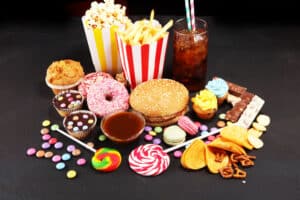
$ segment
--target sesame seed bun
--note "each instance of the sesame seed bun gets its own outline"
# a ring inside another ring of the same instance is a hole
[[[165,126],[177,122],[179,116],[186,114],[189,97],[189,93],[184,85],[176,81],[169,79],[155,79],[139,84],[132,92],[129,101],[132,109],[143,114],[146,120],[147,124],[152,125],[158,125]]]

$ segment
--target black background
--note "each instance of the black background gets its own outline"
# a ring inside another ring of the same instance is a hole
[[[127,156],[131,149],[145,141],[141,140],[127,146],[116,145],[108,141],[101,143],[96,139],[100,132],[98,128],[88,140],[96,143],[96,148],[103,146],[115,147],[122,152],[123,162],[117,171],[110,173],[100,173],[92,169],[90,165],[82,167],[76,166],[74,158],[66,164],[78,171],[78,177],[73,180],[65,179],[65,171],[57,171],[54,164],[50,160],[27,157],[25,153],[28,147],[39,147],[41,141],[39,132],[42,120],[48,119],[61,125],[61,119],[51,105],[52,91],[43,83],[47,67],[55,60],[70,58],[81,62],[87,73],[92,72],[93,68],[81,23],[79,18],[57,15],[60,20],[49,18],[49,14],[41,13],[36,15],[26,15],[1,22],[0,33],[0,61],[2,72],[0,73],[1,99],[2,108],[0,116],[2,128],[0,146],[0,200],[27,199],[93,199],[97,198],[114,199],[229,199],[300,199],[300,159],[299,146],[300,136],[298,132],[299,116],[299,86],[300,42],[299,38],[300,28],[296,20],[271,20],[279,17],[204,17],[209,22],[209,46],[208,79],[216,75],[240,84],[266,100],[262,112],[271,116],[272,123],[262,138],[265,144],[263,149],[249,152],[257,156],[256,165],[248,170],[248,176],[244,185],[241,180],[224,180],[220,176],[210,174],[206,169],[195,172],[189,172],[181,168],[179,161],[171,155],[171,164],[168,170],[158,177],[144,177],[137,175],[128,168]],[[170,36],[164,74],[165,77],[170,77],[172,62],[172,45]],[[73,143],[57,133],[51,133],[67,145]],[[92,154],[81,147],[84,158],[89,159]],[[163,23],[176,16],[167,16],[158,19]],[[213,127],[213,121],[208,125]]]

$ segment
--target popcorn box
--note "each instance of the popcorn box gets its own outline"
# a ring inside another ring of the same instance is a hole
[[[112,26],[109,28],[105,28],[101,29],[97,28],[94,29],[87,26],[85,15],[80,19],[82,19],[83,26],[88,45],[93,64],[95,68],[95,71],[101,71],[109,73],[114,75],[118,73],[122,72],[122,68],[120,58],[117,47],[117,42],[115,38],[115,33],[118,27],[116,26]]]
[[[126,44],[116,33],[116,37],[118,45],[118,49],[121,60],[123,70],[126,78],[129,82],[132,90],[139,84],[146,81],[153,79],[157,79],[162,78],[166,53],[168,39],[169,33],[167,33],[164,37],[159,39],[155,42],[149,44],[137,45],[132,45]]]

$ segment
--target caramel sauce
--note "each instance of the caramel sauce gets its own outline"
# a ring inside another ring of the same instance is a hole
[[[118,112],[120,113],[113,114],[103,121],[102,127],[104,131],[105,132],[109,135],[116,138],[123,140],[126,140],[137,134],[143,129],[145,124],[143,119],[136,114],[131,112]]]

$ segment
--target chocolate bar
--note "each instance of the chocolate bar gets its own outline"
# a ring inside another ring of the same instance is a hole
[[[227,81],[226,81],[229,87],[229,93],[235,96],[240,97],[242,94],[246,92],[247,88],[241,86],[231,82]]]

